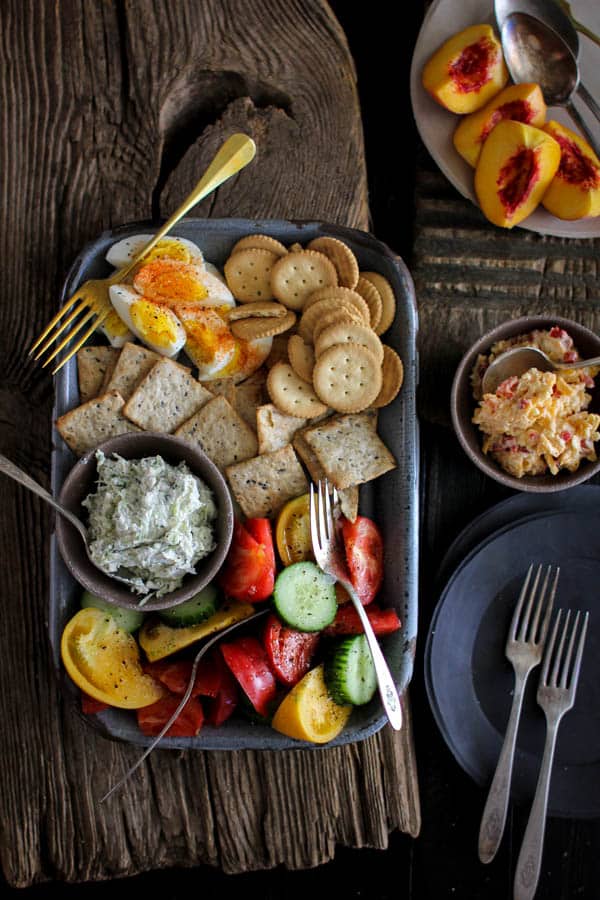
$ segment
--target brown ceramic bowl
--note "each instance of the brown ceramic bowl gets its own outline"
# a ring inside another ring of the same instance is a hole
[[[217,468],[199,448],[171,435],[144,432],[139,434],[127,434],[108,440],[82,457],[70,471],[60,491],[58,501],[87,523],[87,511],[81,504],[87,495],[94,491],[97,475],[95,453],[100,448],[107,456],[115,452],[126,459],[138,459],[159,454],[167,463],[176,464],[184,460],[192,472],[206,483],[213,492],[218,511],[215,526],[216,548],[196,565],[196,574],[185,575],[180,588],[158,599],[153,597],[142,606],[143,612],[173,607],[191,598],[210,582],[216,575],[224,561],[231,542],[233,530],[233,510],[231,498],[225,480]],[[60,554],[73,577],[85,588],[109,603],[132,609],[139,609],[140,596],[130,591],[127,586],[113,579],[95,567],[86,554],[81,537],[67,520],[59,515],[56,519],[56,534]]]
[[[560,491],[582,483],[600,471],[600,461],[592,462],[584,460],[575,472],[562,470],[555,476],[550,474],[517,478],[508,474],[492,458],[481,452],[483,434],[471,420],[477,404],[471,393],[470,375],[478,355],[487,353],[495,342],[540,329],[549,329],[554,325],[561,327],[571,336],[582,359],[600,356],[600,337],[576,322],[556,316],[529,316],[505,322],[481,337],[464,355],[456,371],[451,392],[451,411],[454,428],[460,443],[471,460],[487,475],[506,486],[517,490],[540,493]],[[591,391],[593,397],[589,410],[600,413],[600,385]]]

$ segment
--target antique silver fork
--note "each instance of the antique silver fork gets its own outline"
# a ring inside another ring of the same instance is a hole
[[[364,608],[356,594],[350,581],[336,526],[336,522],[340,515],[339,497],[334,486],[333,491],[333,509],[331,502],[328,483],[327,479],[318,481],[317,491],[310,484],[310,526],[312,546],[316,561],[321,569],[341,583],[349,595],[358,613],[372,657],[376,672],[379,691],[384,709],[390,723],[395,730],[400,730],[402,723],[402,710],[395,683]]]
[[[556,648],[559,628],[563,611],[559,609],[545,654],[537,695],[537,702],[543,709],[546,719],[546,740],[536,790],[515,872],[514,900],[531,900],[536,892],[541,865],[550,780],[558,728],[563,716],[574,705],[590,613],[581,614],[578,610],[570,630],[571,609],[567,611],[559,642]]]
[[[553,579],[548,600],[546,600],[552,567],[548,565],[542,586],[539,588],[543,566],[539,564],[532,582],[533,563],[527,572],[512,619],[505,650],[506,655],[513,666],[515,674],[515,684],[511,710],[503,744],[482,817],[480,828],[478,849],[480,862],[487,863],[493,859],[501,841],[506,820],[517,733],[525,687],[531,670],[541,662],[543,649],[553,606],[560,569],[557,568]]]

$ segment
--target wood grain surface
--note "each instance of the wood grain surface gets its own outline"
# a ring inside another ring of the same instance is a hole
[[[0,107],[2,118],[0,165],[2,268],[0,314],[1,367],[0,389],[1,451],[48,486],[52,379],[26,356],[29,345],[56,307],[60,282],[81,246],[105,228],[131,220],[168,214],[194,183],[222,140],[237,129],[251,134],[259,147],[256,162],[193,211],[196,216],[308,216],[365,228],[368,214],[362,132],[353,65],[344,36],[328,6],[320,0],[177,0],[176,4],[155,0],[5,0],[0,6]],[[397,737],[387,730],[360,744],[327,752],[154,754],[121,795],[100,808],[96,800],[136,758],[137,751],[102,739],[65,708],[51,673],[46,627],[50,520],[44,505],[12,483],[2,479],[0,527],[3,612],[0,622],[0,717],[0,860],[7,883],[19,887],[46,880],[79,881],[118,877],[160,867],[208,863],[231,873],[284,865],[291,868],[312,867],[331,858],[336,845],[385,848],[393,828],[417,835],[420,817],[410,713],[406,703],[407,725]]]

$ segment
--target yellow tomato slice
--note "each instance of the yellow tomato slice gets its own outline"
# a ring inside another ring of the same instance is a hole
[[[310,531],[309,502],[309,494],[304,494],[286,503],[279,514],[276,525],[276,541],[279,554],[284,566],[313,558]]]
[[[307,673],[282,701],[272,720],[272,728],[290,737],[319,744],[328,742],[335,738],[344,728],[352,711],[352,706],[340,706],[331,699],[325,682],[323,665],[319,665]]]
[[[250,604],[234,600],[228,600],[210,617],[203,622],[185,627],[174,627],[152,618],[145,621],[139,633],[139,642],[150,662],[160,660],[177,652],[204,638],[252,615],[257,610]]]
[[[76,685],[88,695],[100,701],[119,708],[135,709],[150,705],[162,697],[165,692],[161,684],[142,670],[138,645],[132,636],[118,627],[112,616],[96,608],[86,608],[80,610],[66,625],[61,638],[61,657],[67,672]]]

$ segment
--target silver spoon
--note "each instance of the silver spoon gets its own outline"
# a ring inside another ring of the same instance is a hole
[[[600,357],[568,363],[552,361],[546,353],[534,347],[515,347],[499,355],[489,366],[485,372],[482,381],[482,390],[483,394],[494,393],[499,385],[506,379],[512,376],[520,376],[530,369],[535,368],[541,371],[554,371],[571,370],[600,365]]]
[[[504,20],[501,31],[502,43],[506,64],[515,83],[534,82],[539,84],[548,106],[563,106],[596,153],[600,157],[600,145],[573,103],[573,96],[577,93],[582,96],[577,60],[567,43],[551,28],[527,13],[514,12]],[[592,110],[600,122],[600,108],[586,91],[585,96],[593,102]]]
[[[102,569],[92,557],[89,548],[89,538],[87,529],[78,517],[69,510],[57,502],[54,497],[37,482],[3,455],[0,453],[0,472],[8,476],[26,488],[34,493],[51,506],[71,523],[81,535],[87,555],[93,565],[105,574],[112,578],[130,586],[132,579]]]

